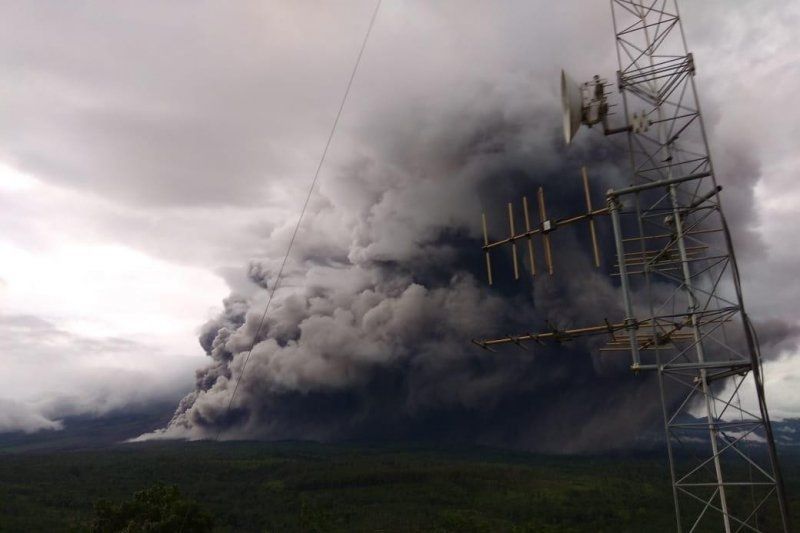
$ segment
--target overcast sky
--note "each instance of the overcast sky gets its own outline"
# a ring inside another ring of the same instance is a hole
[[[57,428],[61,416],[94,413],[179,398],[194,386],[194,373],[207,359],[197,340],[200,326],[220,311],[223,298],[241,288],[249,260],[280,252],[299,212],[374,5],[372,1],[321,2],[303,1],[96,2],[0,1],[0,187],[0,430]],[[320,180],[323,193],[334,199],[341,170],[372,151],[372,140],[406,136],[404,117],[410,113],[435,119],[490,99],[530,92],[532,101],[558,103],[558,72],[564,65],[580,80],[597,73],[612,79],[617,66],[607,1],[384,1]],[[681,3],[687,38],[698,68],[697,80],[720,182],[727,187],[726,171],[751,171],[755,206],[746,226],[759,237],[742,243],[745,298],[755,320],[778,318],[797,326],[800,188],[800,108],[793,104],[800,81],[800,4],[794,1],[716,1]],[[777,416],[800,416],[800,359],[792,342],[765,368],[770,406]],[[509,109],[525,118],[533,110],[520,98]],[[326,239],[337,240],[335,220]],[[323,238],[300,234],[307,244]]]

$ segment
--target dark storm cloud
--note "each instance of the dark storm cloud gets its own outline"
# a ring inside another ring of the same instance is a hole
[[[754,326],[757,332],[761,348],[767,357],[775,357],[781,354],[787,353],[796,353],[800,342],[800,324],[789,322],[785,320],[775,319],[768,319],[755,322]]]
[[[308,50],[301,45],[302,34],[312,30],[321,41],[340,30],[321,23],[333,9],[299,5],[279,12],[257,3],[200,2],[188,9],[175,5],[155,5],[144,11],[136,2],[111,6],[102,2],[83,1],[68,6],[46,1],[10,3],[2,7],[9,29],[1,38],[3,63],[18,80],[5,90],[5,119],[19,127],[3,130],[3,153],[21,168],[53,182],[99,193],[114,200],[143,205],[251,204],[264,193],[263,184],[291,168],[292,154],[284,149],[289,142],[296,146],[319,130],[290,119],[308,107],[328,103],[324,98],[337,85],[352,43],[342,39],[329,39],[327,49],[317,51],[319,61],[313,71],[287,73],[288,67],[305,59]],[[355,5],[340,12],[356,14]]]

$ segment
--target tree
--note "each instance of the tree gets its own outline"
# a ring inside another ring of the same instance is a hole
[[[92,533],[137,533],[141,532],[154,533],[172,533],[181,531],[187,533],[200,533],[213,531],[213,519],[209,513],[200,508],[199,504],[183,497],[177,487],[158,483],[151,487],[135,493],[131,501],[117,503],[101,500],[95,504],[95,515],[89,527]]]

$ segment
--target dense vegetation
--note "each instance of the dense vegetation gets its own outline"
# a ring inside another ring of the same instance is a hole
[[[208,533],[213,531],[213,517],[196,502],[184,498],[176,486],[168,486],[159,482],[153,486],[136,492],[131,500],[117,503],[104,499],[96,503],[94,509],[94,517],[88,525],[89,530],[93,533],[137,532],[162,533],[171,533],[177,531],[188,531],[198,533]]]
[[[8,453],[0,455],[0,531],[86,531],[104,511],[107,517],[136,506],[134,494],[160,482],[177,486],[183,496],[150,491],[140,498],[165,498],[183,510],[191,499],[201,505],[200,521],[206,513],[220,531],[672,531],[672,512],[667,475],[661,456],[629,458],[548,457],[483,449],[445,450],[295,443],[152,443],[89,451]],[[800,494],[800,461],[789,455],[784,470],[790,484],[790,494]],[[800,510],[800,500],[792,508]]]

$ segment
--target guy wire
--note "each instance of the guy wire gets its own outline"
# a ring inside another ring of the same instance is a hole
[[[269,295],[256,332],[248,349],[240,372],[225,411],[229,413],[251,355],[267,317],[274,296],[279,285],[289,256],[291,252],[302,221],[317,183],[330,146],[355,77],[381,5],[382,0],[377,0],[376,4],[344,92],[333,123],[307,194],[298,219],[292,234],[285,254]],[[218,441],[223,430],[219,428],[214,441]]]

